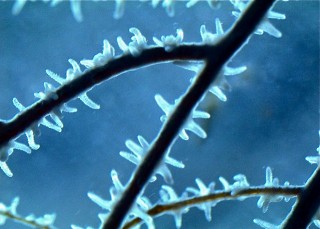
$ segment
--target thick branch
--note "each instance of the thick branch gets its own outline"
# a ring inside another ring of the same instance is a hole
[[[314,174],[309,180],[306,186],[302,192],[299,196],[298,200],[283,226],[283,229],[302,229],[306,228],[316,213],[319,208],[320,204],[320,167],[318,167]]]
[[[152,175],[155,169],[162,159],[166,151],[173,142],[187,118],[188,118],[192,110],[204,95],[224,64],[230,59],[247,39],[272,5],[275,0],[257,0],[251,2],[249,7],[231,30],[217,46],[213,47],[215,52],[205,58],[207,61],[204,69],[197,78],[195,82],[183,98],[167,121],[152,145],[144,160],[137,169],[131,181],[128,185],[121,198],[115,206],[104,225],[102,229],[115,229],[120,227],[125,217],[141,191]],[[208,49],[211,51],[210,46]]]

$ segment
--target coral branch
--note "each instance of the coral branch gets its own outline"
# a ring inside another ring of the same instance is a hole
[[[87,70],[81,75],[71,81],[67,82],[53,92],[51,92],[57,96],[48,96],[42,99],[30,106],[26,107],[24,111],[18,114],[12,119],[7,122],[1,123],[0,134],[0,147],[19,136],[23,133],[35,123],[39,122],[43,117],[49,114],[54,110],[62,106],[67,102],[85,92],[96,85],[117,75],[140,67],[158,63],[179,60],[199,60],[203,59],[208,55],[207,52],[208,47],[202,44],[182,45],[170,52],[166,52],[163,47],[156,47],[152,46],[143,50],[139,56],[133,56],[130,54],[124,54],[115,58],[102,66]]]
[[[307,228],[307,227],[319,208],[320,204],[320,194],[319,196],[320,188],[320,168],[318,167],[311,178],[309,180],[306,186],[299,197],[297,202],[293,208],[292,212],[289,215],[282,228],[284,229]]]
[[[195,197],[191,198],[181,201],[173,203],[161,205],[157,205],[150,209],[147,213],[153,217],[158,216],[170,211],[173,211],[209,202],[216,202],[228,200],[243,200],[243,198],[257,197],[262,196],[268,195],[277,196],[286,196],[290,197],[297,196],[303,191],[303,187],[268,187],[263,186],[259,187],[251,187],[234,193],[231,191],[215,191],[215,193],[203,196]],[[139,218],[135,218],[125,224],[122,229],[127,229],[132,228],[143,221]]]
[[[54,229],[57,228],[53,225],[56,217],[55,214],[44,214],[46,215],[40,217],[36,217],[32,214],[29,215],[25,217],[20,216],[17,212],[17,207],[19,203],[19,197],[15,197],[12,201],[11,205],[9,206],[4,205],[6,204],[0,203],[0,226],[4,225],[7,219],[10,219],[24,225],[35,228],[40,229]]]
[[[259,1],[252,1],[248,7],[232,29],[222,38],[221,42],[216,45],[208,47],[209,55],[204,58],[206,65],[193,84],[176,108],[167,121],[152,145],[144,160],[135,173],[132,180],[128,185],[121,198],[112,211],[105,223],[102,229],[119,228],[125,217],[139,194],[154,172],[157,166],[161,161],[166,151],[174,141],[184,123],[189,116],[192,110],[209,88],[211,84],[227,60],[231,58],[245,42],[256,27],[273,4],[274,0],[261,0]],[[172,49],[173,52],[177,49]]]

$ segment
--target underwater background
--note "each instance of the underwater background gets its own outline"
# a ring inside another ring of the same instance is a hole
[[[247,66],[247,70],[239,75],[226,77],[233,90],[226,92],[228,100],[223,103],[210,93],[201,104],[201,109],[210,113],[211,119],[195,121],[207,132],[208,138],[202,139],[190,132],[190,141],[177,140],[169,154],[186,165],[184,169],[170,168],[175,182],[173,187],[179,195],[188,187],[196,187],[195,179],[200,178],[206,185],[215,180],[217,189],[223,188],[218,179],[222,176],[231,182],[234,175],[244,173],[252,186],[265,184],[265,170],[268,165],[282,185],[285,181],[298,185],[304,184],[315,169],[315,165],[311,165],[305,160],[305,156],[316,156],[319,143],[319,1],[314,1],[277,2],[274,11],[286,14],[286,20],[270,20],[283,33],[282,38],[278,39],[266,34],[261,36],[255,35],[227,65],[231,67]],[[77,108],[79,112],[71,114],[65,113],[63,119],[64,127],[61,134],[41,127],[41,136],[35,139],[42,146],[30,155],[17,151],[8,159],[8,164],[14,175],[11,179],[0,172],[0,201],[8,205],[15,196],[21,197],[17,212],[24,216],[33,213],[38,217],[47,213],[57,213],[56,227],[69,229],[71,224],[96,227],[100,224],[97,214],[104,211],[87,197],[87,192],[92,191],[105,199],[110,199],[109,188],[113,185],[109,173],[115,168],[122,183],[127,182],[136,166],[119,156],[119,151],[128,151],[125,145],[127,138],[136,141],[139,134],[149,142],[153,140],[162,126],[160,119],[162,112],[155,102],[154,95],[161,94],[170,104],[187,90],[193,73],[172,64],[166,63],[130,71],[97,86],[87,94],[102,107],[94,111],[76,100],[67,104]],[[201,42],[199,27],[204,23],[209,31],[215,32],[214,19],[219,17],[226,31],[236,19],[232,14],[233,6],[228,2],[223,2],[220,9],[212,10],[205,1],[187,9],[184,2],[178,2],[175,6],[175,16],[170,18],[161,6],[153,9],[148,2],[127,2],[123,17],[117,20],[113,18],[115,2],[82,2],[83,22],[77,22],[72,15],[69,2],[61,2],[54,8],[42,2],[28,2],[19,15],[13,16],[11,12],[14,2],[0,2],[0,119],[11,119],[18,111],[12,104],[12,98],[16,97],[25,107],[36,101],[32,93],[43,91],[43,82],[55,83],[45,73],[46,68],[62,76],[70,66],[68,59],[80,60],[90,58],[102,50],[103,38],[116,47],[116,55],[121,53],[116,41],[119,35],[127,42],[132,35],[128,30],[132,27],[137,27],[152,45],[152,36],[159,37],[175,33],[176,29],[182,28],[186,42]],[[272,203],[265,215],[256,205],[258,198],[251,198],[244,201],[223,201],[212,209],[212,222],[207,222],[203,212],[195,208],[183,215],[182,228],[260,228],[252,222],[255,217],[277,225],[282,222],[294,203],[293,198],[288,202]],[[164,182],[161,176],[157,181],[148,185],[145,195],[154,203],[159,199],[159,191]],[[172,216],[166,215],[155,219],[156,228],[176,228]],[[9,221],[2,228],[17,229],[26,227]],[[23,135],[19,141],[26,143],[26,139]]]

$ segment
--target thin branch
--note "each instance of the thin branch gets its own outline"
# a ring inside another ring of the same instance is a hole
[[[154,206],[154,207],[147,211],[147,214],[153,217],[158,216],[170,211],[174,211],[185,208],[197,205],[208,202],[217,202],[229,200],[236,200],[240,198],[246,198],[257,197],[265,195],[272,195],[276,196],[278,195],[290,197],[294,197],[299,196],[303,189],[302,185],[301,187],[295,186],[297,187],[267,187],[261,186],[263,187],[253,187],[241,190],[235,193],[228,191],[218,191],[212,194],[206,195],[204,196],[194,197],[178,202]],[[141,218],[134,218],[125,224],[122,229],[129,229],[133,227],[142,222]]]
[[[179,60],[202,60],[208,55],[207,46],[202,44],[182,45],[170,52],[165,51],[165,48],[152,46],[143,50],[139,56],[133,56],[129,54],[124,54],[113,59],[103,66],[85,71],[84,74],[69,82],[63,85],[53,92],[57,95],[51,98],[42,99],[28,107],[26,110],[18,114],[13,118],[7,122],[0,122],[0,147],[7,144],[11,140],[15,139],[22,134],[35,123],[36,123],[42,118],[80,94],[100,83],[125,72],[141,67],[163,62]]]
[[[166,151],[174,141],[185,121],[188,117],[192,110],[204,95],[224,64],[228,61],[245,42],[252,33],[256,27],[273,4],[274,0],[257,0],[251,2],[247,9],[236,23],[235,25],[217,45],[208,48],[210,55],[205,57],[206,65],[202,72],[199,75],[194,83],[185,95],[165,124],[151,147],[144,160],[137,169],[132,179],[127,186],[120,199],[117,203],[104,224],[103,229],[114,229],[119,228],[139,194],[152,175],[155,169],[162,159]],[[216,52],[210,52],[214,50]]]
[[[33,228],[42,229],[54,229],[56,228],[52,225],[45,225],[45,223],[39,223],[35,217],[29,217],[29,220],[27,215],[27,217],[23,217],[16,214],[14,214],[9,211],[0,211],[0,216],[3,217],[10,219],[19,223]]]

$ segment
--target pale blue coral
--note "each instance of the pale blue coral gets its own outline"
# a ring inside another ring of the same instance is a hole
[[[139,145],[130,139],[125,142],[126,147],[133,153],[130,153],[123,151],[120,152],[120,155],[131,162],[137,165],[140,165],[149,149],[150,149],[150,145],[143,137],[139,135],[138,137]],[[167,165],[168,164],[178,168],[184,168],[184,164],[182,162],[178,161],[173,158],[169,156],[170,152],[170,148],[165,154],[165,156],[161,163],[160,163],[155,171],[155,174],[158,174],[163,177],[166,183],[173,184],[173,180],[172,175]],[[156,176],[152,176],[152,177],[149,182],[152,182],[156,180]]]
[[[181,44],[183,40],[184,34],[182,29],[177,29],[176,31],[177,35],[176,36],[172,35],[165,36],[161,36],[161,40],[155,37],[153,37],[153,42],[154,40],[155,44],[161,47],[164,47],[166,51],[170,52],[171,51],[176,47],[180,45]]]
[[[162,203],[166,204],[178,202],[185,200],[187,197],[187,193],[183,193],[181,197],[178,197],[178,196],[172,187],[166,185],[162,185],[159,194],[160,194],[161,202]],[[181,228],[182,224],[182,215],[188,212],[189,211],[189,207],[184,207],[173,211],[169,211],[168,213],[173,215],[175,222],[176,228]]]
[[[134,56],[139,56],[142,51],[148,47],[146,38],[143,36],[139,29],[133,27],[128,30],[135,36],[132,36],[131,38],[131,42],[127,45],[122,38],[121,36],[117,37],[117,40],[119,48],[123,51],[123,53],[127,54],[129,53]]]
[[[113,186],[109,189],[111,197],[111,200],[105,200],[97,195],[91,192],[88,193],[88,197],[95,203],[102,208],[108,211],[109,212],[111,211],[116,201],[121,196],[125,189],[125,185],[122,184],[119,179],[116,171],[112,169],[111,174],[111,176],[113,184]],[[155,228],[152,217],[147,214],[147,211],[152,207],[151,203],[147,198],[142,196],[143,192],[137,197],[135,204],[134,202],[134,204],[131,208],[129,213],[126,219],[128,220],[131,216],[137,217],[141,218],[146,225],[147,225],[148,229],[155,229]],[[102,227],[104,220],[107,216],[107,214],[100,214],[99,218],[102,220],[100,228],[102,228]],[[78,227],[73,225],[73,229]]]
[[[216,182],[212,182],[207,186],[203,183],[201,179],[197,178],[195,181],[198,187],[198,189],[193,187],[187,187],[186,191],[193,193],[194,195],[198,197],[202,196],[206,196],[210,194],[214,193],[215,183]],[[204,211],[206,219],[210,222],[212,220],[211,211],[212,207],[216,205],[216,203],[214,202],[205,202],[203,203],[195,205],[199,208],[199,209]]]
[[[282,33],[275,27],[270,23],[268,19],[276,19],[281,20],[286,19],[286,18],[285,14],[278,13],[273,11],[270,9],[267,14],[264,18],[260,23],[257,28],[255,32],[255,34],[261,35],[265,32],[274,37],[279,38],[282,36]],[[232,13],[235,17],[239,18],[241,13],[245,10],[248,5],[248,3],[241,0],[230,0],[230,1],[233,5],[235,9],[239,10],[241,12],[235,11],[232,12]]]
[[[201,138],[206,138],[207,136],[206,132],[196,123],[195,123],[193,119],[196,118],[201,118],[206,119],[210,118],[210,114],[206,112],[202,111],[198,111],[195,109],[193,109],[192,113],[188,119],[183,126],[183,127],[180,132],[179,135],[183,140],[188,140],[189,136],[187,135],[186,130],[188,130],[192,132]],[[160,108],[162,109],[165,114],[160,117],[161,122],[165,122],[171,114],[175,108],[178,103],[180,102],[181,98],[176,100],[174,104],[172,105],[167,102],[161,95],[157,94],[156,93],[155,98],[155,99]]]

